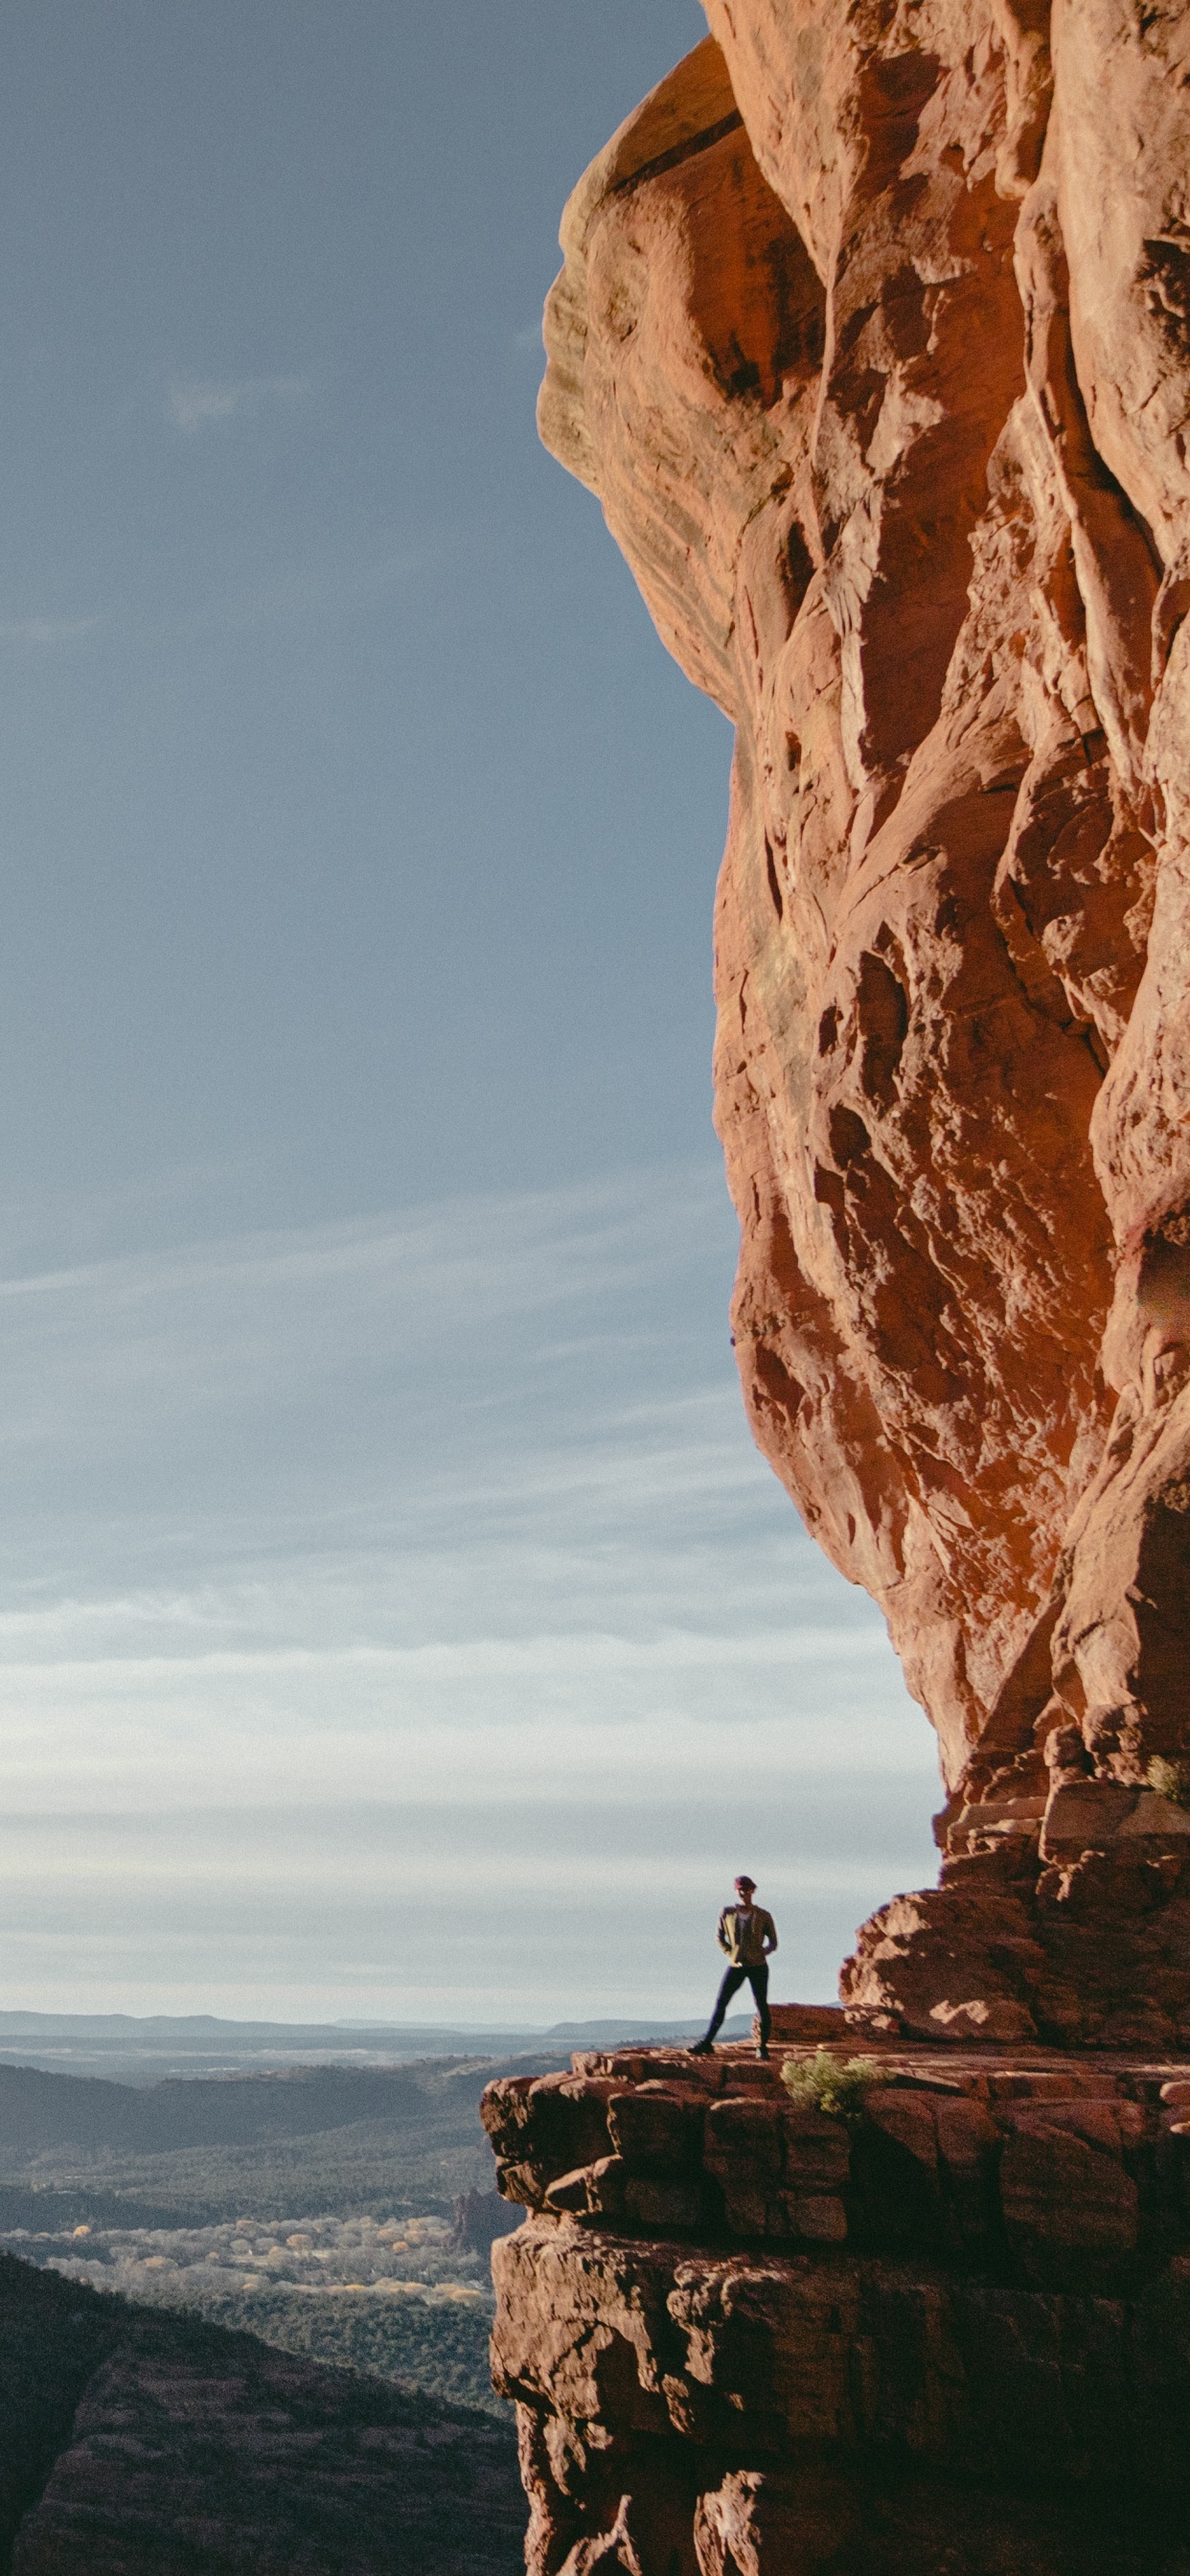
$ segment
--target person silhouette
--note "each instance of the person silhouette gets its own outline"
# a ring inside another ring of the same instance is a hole
[[[767,2060],[770,2025],[768,1998],[768,1959],[779,1945],[772,1914],[754,1904],[755,1882],[745,1874],[735,1879],[736,1902],[722,1909],[716,1935],[720,1947],[727,1955],[729,1964],[721,1982],[708,2029],[690,2053],[700,2055],[712,2052],[714,2039],[724,2019],[729,2001],[746,1981],[750,1985],[757,2009],[760,2031],[757,2058]]]

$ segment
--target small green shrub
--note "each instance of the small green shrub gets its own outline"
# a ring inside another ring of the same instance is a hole
[[[1190,1806],[1190,1761],[1185,1758],[1170,1759],[1157,1756],[1150,1760],[1146,1775],[1146,1785],[1173,1803],[1183,1806]]]
[[[782,2071],[782,2080],[793,2102],[800,2108],[814,2108],[853,2122],[861,2116],[863,2090],[881,2075],[878,2060],[862,2057],[839,2059],[821,2046],[811,2060],[785,2060]]]

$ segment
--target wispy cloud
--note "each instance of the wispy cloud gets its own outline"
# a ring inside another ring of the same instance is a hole
[[[251,376],[235,380],[186,379],[173,381],[167,392],[166,411],[171,422],[188,436],[196,436],[205,429],[243,415],[253,416],[269,403],[288,403],[308,399],[313,388],[308,376]]]
[[[76,642],[96,632],[103,621],[96,616],[76,617],[60,617],[37,615],[18,619],[0,619],[0,639],[25,645],[45,648]]]
[[[748,1439],[725,1331],[735,1233],[719,1170],[708,1163],[542,1193],[462,1199],[359,1221],[229,1237],[114,1259],[33,1258],[26,1217],[0,1278],[6,1580],[0,1603],[8,1816],[53,1815],[63,1859],[20,1937],[21,2000],[61,2000],[73,1903],[66,1855],[90,1832],[115,1946],[92,1952],[105,1996],[135,2009],[211,1989],[228,2009],[391,2010],[416,1981],[417,1906],[450,1887],[454,2003],[475,2015],[555,2019],[578,2005],[697,2009],[703,1913],[744,1856],[800,1921],[796,1985],[820,1992],[864,1908],[928,1871],[932,1756],[871,1604],[830,1572]],[[663,1870],[666,1918],[643,1961],[622,1900],[652,1853]],[[259,1895],[227,1910],[247,1810],[258,1850],[273,1834],[264,1950]],[[165,1848],[185,1862],[186,1908],[167,1924],[159,1877]],[[310,1939],[304,1890],[318,1883],[320,1932]]]

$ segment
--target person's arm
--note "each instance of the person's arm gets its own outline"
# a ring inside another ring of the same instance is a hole
[[[765,1911],[762,1926],[762,1939],[765,1956],[769,1956],[776,1951],[779,1945],[774,1922],[772,1916]]]
[[[724,1908],[720,1915],[717,1930],[717,1941],[721,1949],[726,1953],[730,1951],[730,1939],[728,1931],[728,1915],[732,1909]]]

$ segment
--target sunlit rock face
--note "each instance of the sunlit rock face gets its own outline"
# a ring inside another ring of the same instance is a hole
[[[1190,498],[1190,5],[1170,0],[706,0],[712,33],[626,123],[579,185],[564,215],[565,267],[548,304],[544,439],[598,495],[669,649],[736,725],[732,813],[716,919],[718,1121],[743,1234],[734,1333],[755,1436],[831,1559],[881,1604],[909,1680],[937,1728],[948,1797],[943,1888],[867,1930],[843,1989],[856,2010],[928,2026],[1086,2036],[1190,2031],[1190,1899],[1177,1894],[1190,1813],[1146,1783],[1190,1744]],[[1148,1928],[1105,2006],[1082,1934],[1097,1908]],[[987,1973],[998,1890],[1020,1910]]]
[[[925,2047],[837,2031],[825,2047],[836,2074],[862,2078],[850,2121],[791,2097],[819,2050],[787,2009],[770,2065],[731,2045],[711,2060],[662,2049],[576,2055],[572,2073],[496,2080],[481,2103],[503,2190],[527,2211],[527,2224],[495,2247],[494,2384],[518,2408],[522,2472],[530,2503],[527,2576],[1186,2576],[1190,2467],[1184,2435],[1190,2383],[1190,2072],[1123,2053],[1096,2065],[1065,2050]]]

